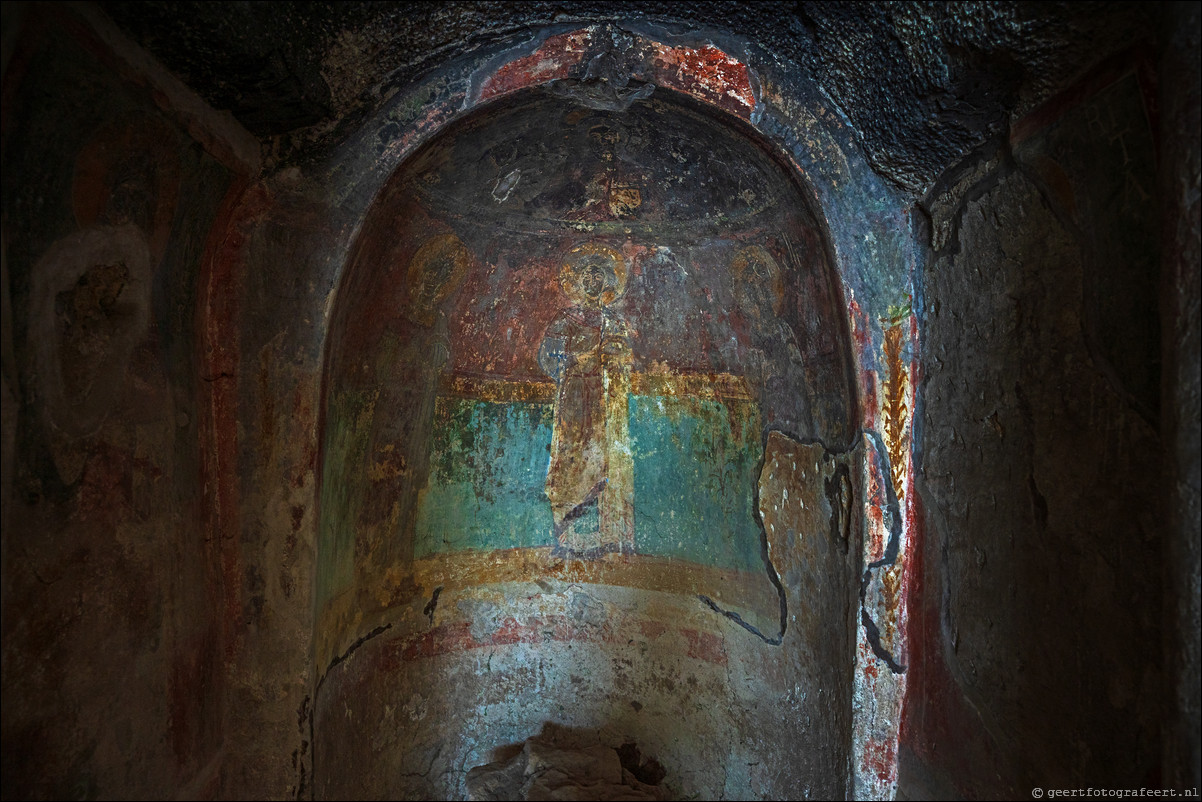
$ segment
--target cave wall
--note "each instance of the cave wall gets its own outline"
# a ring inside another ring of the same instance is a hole
[[[346,36],[330,64],[336,91],[301,110],[320,123],[271,141],[261,175],[259,142],[180,84],[90,7],[4,5],[3,336],[4,794],[43,797],[174,793],[203,796],[417,793],[460,788],[465,771],[497,745],[531,735],[531,721],[562,722],[554,738],[619,740],[635,734],[679,766],[698,753],[729,767],[679,774],[674,787],[731,795],[891,796],[899,775],[901,796],[1027,795],[1031,785],[1090,778],[1136,785],[1198,782],[1198,122],[1196,6],[1166,4],[1160,43],[1085,71],[1073,91],[1040,105],[1068,73],[1142,35],[1149,16],[1138,3],[1041,29],[1021,5],[958,15],[825,4],[756,31],[764,47],[723,32],[655,22],[648,11],[622,23],[635,40],[622,70],[744,121],[781,152],[812,193],[847,307],[861,436],[825,463],[813,444],[765,440],[765,454],[820,468],[791,489],[786,531],[824,534],[783,543],[773,559],[791,610],[824,609],[786,628],[787,661],[767,662],[733,619],[649,587],[633,607],[624,588],[584,574],[502,579],[488,588],[429,576],[349,615],[323,619],[321,520],[326,333],[367,210],[403,160],[463,113],[524,88],[583,78],[611,28],[588,24],[588,10],[522,12],[452,59],[389,49],[390,78],[376,92],[362,60],[374,43]],[[424,671],[493,717],[472,743],[449,747],[436,725],[453,712]],[[830,532],[838,460],[860,505]],[[112,3],[128,30],[176,12]],[[844,46],[849,25],[860,43],[895,25],[905,33],[882,50]],[[803,591],[845,573],[849,584],[817,600]],[[924,80],[921,102],[880,106],[872,98],[903,96]],[[696,686],[734,706],[689,707]],[[948,160],[978,148],[920,201]],[[555,677],[532,670],[542,654],[566,668]],[[761,500],[785,495],[772,479],[756,486]],[[913,132],[951,121],[930,144]],[[1139,263],[1159,242],[1164,268]],[[839,659],[849,664],[854,692],[846,699]],[[579,698],[576,713],[559,711],[560,698]],[[604,682],[573,681],[602,666]],[[945,98],[982,100],[984,112]]]
[[[1197,680],[1202,670],[1202,522],[1202,375],[1202,218],[1198,188],[1202,174],[1202,90],[1199,72],[1193,67],[1202,51],[1199,7],[1174,3],[1162,19],[1159,61],[1159,186],[1162,202],[1160,314],[1162,330],[1161,428],[1165,463],[1164,471],[1167,499],[1164,562],[1164,652],[1168,692],[1162,775],[1166,783],[1185,788],[1198,787],[1202,780],[1202,737],[1198,723],[1202,716],[1202,691]]]
[[[258,146],[225,121],[187,113],[201,103],[177,81],[151,66],[116,32],[62,6],[5,9],[3,165],[3,407],[3,794],[15,798],[153,797],[172,787],[209,795],[217,786],[224,742],[226,625],[216,532],[206,512],[207,465],[202,444],[206,374],[196,310],[202,304],[211,226],[220,226],[226,194],[254,167]]]
[[[1139,48],[1104,62],[1071,87],[1013,125],[1008,137],[954,169],[924,202],[931,213],[931,254],[923,273],[920,329],[924,352],[915,449],[922,531],[911,625],[914,630],[899,792],[905,796],[1021,797],[1035,788],[1157,786],[1164,705],[1162,553],[1167,537],[1161,466],[1161,210],[1165,197],[1158,188],[1155,65]]]

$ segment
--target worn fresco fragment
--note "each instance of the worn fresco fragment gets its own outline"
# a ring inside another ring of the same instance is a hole
[[[855,725],[853,742],[857,796],[890,799],[896,795],[900,728],[906,685],[907,646],[903,624],[906,618],[906,584],[912,580],[906,567],[913,501],[911,491],[911,410],[913,406],[913,376],[916,370],[914,333],[916,325],[909,303],[888,306],[887,314],[879,319],[881,335],[880,406],[875,415],[881,434],[874,429],[866,432],[870,457],[864,464],[867,498],[861,590],[861,621],[856,656]]]
[[[767,152],[677,97],[654,94],[609,108],[562,88],[498,98],[485,123],[468,116],[454,134],[420,148],[381,193],[356,246],[340,309],[357,309],[334,327],[329,399],[352,390],[370,414],[331,404],[329,414],[370,422],[362,465],[326,463],[333,474],[366,487],[329,511],[354,517],[354,526],[323,524],[323,531],[354,531],[355,581],[372,604],[398,604],[437,570],[447,571],[430,586],[495,582],[502,572],[516,580],[584,570],[584,580],[642,584],[654,565],[673,574],[656,580],[709,603],[777,643],[783,631],[782,589],[765,554],[765,532],[756,500],[767,433],[847,448],[855,421],[845,327],[820,228]],[[410,267],[431,236],[457,241],[453,288],[411,308],[419,277]],[[364,436],[356,427],[326,419],[327,456],[359,454],[330,440]],[[358,603],[347,597],[335,603],[350,616]]]
[[[428,473],[429,441],[440,378],[452,355],[446,314],[442,306],[460,285],[472,258],[455,235],[447,233],[430,238],[417,249],[406,267],[407,298],[402,321],[408,337],[393,355],[377,404],[384,405],[391,414],[374,415],[367,447],[369,465],[377,480],[394,477],[401,481],[384,485],[400,491],[395,494],[373,492],[364,500],[359,518],[364,524],[387,518],[389,527],[372,550],[374,564],[383,568],[395,561],[411,559],[412,539],[395,537],[392,532],[411,531],[417,510],[415,501]]]
[[[748,571],[763,569],[752,495],[740,490],[753,486],[761,457],[759,411],[749,398],[679,396],[661,383],[636,374],[636,393],[629,397],[628,422],[633,473],[635,552]],[[473,398],[443,398],[437,400],[429,484],[422,492],[416,530],[416,557],[466,550],[554,546],[550,509],[544,491],[552,437],[553,405],[550,401],[497,403]]]
[[[337,481],[333,470],[326,469],[328,480],[322,484],[320,502],[323,513],[320,534],[327,546],[326,558],[317,564],[318,603],[325,603],[340,590],[350,586],[354,579],[356,539],[356,528],[350,524],[354,521],[368,483]],[[342,390],[331,400],[328,415],[327,447],[325,458],[327,466],[367,465],[367,440],[378,391],[363,393]],[[371,476],[372,483],[379,480]]]
[[[416,559],[425,559],[440,553],[456,554],[467,550],[491,551],[501,549],[549,547],[554,544],[551,512],[544,491],[553,421],[551,403],[497,403],[475,398],[440,397],[437,401],[432,439],[429,480],[420,493],[414,533]]]
[[[230,375],[212,376],[201,342],[212,321],[200,296],[207,277],[206,239],[229,223],[221,211],[241,178],[218,162],[202,138],[208,118],[183,119],[177,93],[158,94],[163,73],[115,69],[124,52],[114,40],[97,38],[82,9],[46,6],[4,12],[3,233],[0,237],[2,298],[4,659],[3,784],[5,797],[154,796],[189,779],[220,750],[227,660],[237,647],[227,600],[237,597],[239,575],[222,558],[240,530],[207,526],[218,507],[208,495],[218,480],[205,469],[208,452],[217,442],[204,429],[204,400],[211,384],[233,385]],[[222,335],[236,341],[235,319],[222,317]]]
[[[748,325],[748,344],[739,351],[738,361],[750,386],[756,388],[761,408],[768,408],[786,399],[794,405],[787,424],[782,419],[774,421],[775,426],[794,433],[812,430],[807,383],[795,377],[804,374],[803,362],[795,330],[781,315],[785,301],[784,277],[778,262],[761,246],[750,246],[737,252],[732,267],[737,308]]]
[[[889,592],[890,581],[896,583],[904,533],[896,495],[893,491],[890,471],[886,465],[887,449],[882,439],[873,432],[865,435],[867,455],[863,469],[866,500],[863,562],[860,595],[860,626],[857,633],[855,664],[857,677],[853,705],[853,775],[856,798],[893,799],[896,793],[897,777],[897,749],[905,682],[899,623],[902,612],[898,599]]]
[[[45,401],[42,413],[51,452],[61,480],[69,485],[79,480],[91,441],[126,389],[124,379],[131,357],[150,324],[152,275],[163,259],[179,192],[180,159],[173,149],[173,135],[163,122],[144,114],[102,126],[78,149],[70,190],[71,209],[79,229],[49,246],[32,272],[28,339],[32,351],[39,393]]]
[[[625,290],[627,269],[622,255],[607,247],[587,243],[571,250],[561,272],[562,288],[573,303],[548,325],[539,352],[539,364],[557,383],[551,455],[546,478],[546,494],[551,506],[556,542],[572,553],[633,549],[633,467],[631,461],[628,422],[631,350],[628,326],[611,305]]]
[[[760,529],[754,504],[754,489],[762,456],[758,409],[751,401],[726,398],[721,400],[668,395],[632,397],[631,422],[632,438],[637,445],[635,453],[636,526],[639,552],[751,572],[763,569]]]

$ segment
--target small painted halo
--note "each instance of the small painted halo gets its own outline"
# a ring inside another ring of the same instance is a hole
[[[429,281],[433,294],[432,305],[436,305],[446,298],[456,288],[467,272],[472,260],[471,254],[454,233],[448,233],[431,238],[423,243],[410,260],[407,267],[407,279],[412,303],[414,289],[424,282]]]
[[[731,264],[731,270],[735,280],[735,294],[741,297],[745,295],[748,287],[757,286],[762,287],[771,293],[773,312],[779,316],[784,302],[785,285],[783,272],[779,264],[765,248],[759,245],[752,245],[740,249]]]
[[[560,272],[560,282],[565,292],[574,305],[584,306],[590,303],[583,289],[581,280],[585,269],[591,264],[600,264],[605,272],[605,286],[599,299],[602,306],[610,304],[624,293],[626,287],[628,270],[624,257],[621,253],[610,247],[595,243],[584,243],[573,248],[568,252]]]

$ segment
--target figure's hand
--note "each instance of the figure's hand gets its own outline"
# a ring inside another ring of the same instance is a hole
[[[627,338],[618,336],[606,337],[602,342],[601,347],[602,353],[608,356],[615,357],[621,360],[625,360],[629,358],[631,354],[631,350],[629,342]]]
[[[572,355],[569,362],[566,363],[566,367],[574,368],[574,371],[588,373],[598,365],[600,353],[594,349]]]

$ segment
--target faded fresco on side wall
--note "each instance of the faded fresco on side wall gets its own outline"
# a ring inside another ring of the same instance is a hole
[[[173,113],[140,82],[116,72],[108,43],[98,44],[69,7],[50,4],[15,13],[11,21],[24,26],[20,46],[9,57],[9,16],[6,10],[4,118],[0,194],[4,216],[0,363],[4,396],[3,503],[4,714],[0,745],[4,795],[22,798],[154,796],[203,770],[223,744],[223,617],[212,542],[203,520],[202,393],[195,317],[207,238],[236,172],[203,149]]]
[[[795,188],[761,147],[682,102],[651,99],[621,111],[592,110],[547,94],[530,93],[469,119],[416,154],[383,191],[358,240],[340,303],[327,368],[319,604],[366,585],[383,606],[408,598],[416,585],[488,581],[566,571],[587,581],[665,589],[703,596],[770,640],[782,631],[779,581],[768,560],[757,495],[768,433],[840,449],[852,441],[846,339],[818,226]]]

